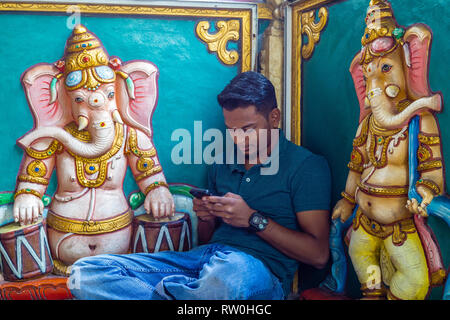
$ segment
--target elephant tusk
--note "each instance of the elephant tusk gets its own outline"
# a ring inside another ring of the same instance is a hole
[[[88,120],[87,118],[83,116],[79,116],[78,119],[78,125],[79,123],[78,131],[80,131],[86,128],[88,124]]]
[[[119,111],[116,108],[112,113],[112,117],[115,122],[121,124],[123,124],[123,122],[120,115]]]

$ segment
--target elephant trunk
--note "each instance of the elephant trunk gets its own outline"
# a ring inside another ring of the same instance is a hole
[[[428,97],[421,98],[411,103],[407,108],[400,112],[397,111],[391,100],[386,95],[375,89],[368,95],[371,96],[370,101],[371,109],[376,121],[384,128],[389,129],[394,129],[402,127],[408,123],[413,116],[423,111],[427,110],[440,111],[442,107],[441,96],[438,94]]]
[[[83,142],[74,137],[68,132],[62,128],[58,127],[44,127],[38,128],[25,136],[17,142],[26,148],[27,148],[36,140],[42,138],[52,138],[56,139],[67,149],[79,156],[87,158],[94,158],[105,154],[112,146],[115,136],[115,127],[113,122],[109,120],[109,123],[103,127],[95,128],[93,130],[89,130],[91,137],[91,142]]]

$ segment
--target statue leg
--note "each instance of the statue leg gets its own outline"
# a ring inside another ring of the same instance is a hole
[[[383,242],[383,240],[375,236],[369,234],[360,226],[355,230],[353,230],[349,247],[349,254],[359,281],[361,284],[361,291],[363,292],[363,296],[369,298],[383,298],[385,295],[385,290],[382,281],[380,265],[380,252]]]
[[[428,268],[424,251],[417,230],[412,233],[408,233],[405,241],[400,245],[393,244],[393,236],[390,236],[384,240],[384,244],[387,251],[395,268],[395,271],[391,278],[389,286],[388,299],[417,300],[424,300],[427,294],[429,287],[429,279]]]

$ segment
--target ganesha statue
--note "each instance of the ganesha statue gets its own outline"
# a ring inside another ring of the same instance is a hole
[[[442,284],[446,275],[438,245],[426,223],[430,203],[445,193],[440,131],[435,113],[442,110],[442,98],[439,93],[433,94],[428,85],[428,66],[432,34],[426,25],[417,24],[405,29],[397,25],[390,4],[385,0],[372,0],[367,11],[365,32],[362,38],[362,49],[355,57],[350,68],[360,106],[360,122],[354,139],[345,190],[333,211],[332,218],[344,222],[353,215],[353,224],[350,230],[349,254],[360,284],[363,297],[370,299],[426,299],[430,286]],[[416,129],[412,130],[412,121]]]
[[[57,186],[47,213],[48,239],[56,270],[65,274],[68,267],[81,257],[107,253],[128,253],[132,229],[131,224],[134,215],[123,192],[123,183],[128,164],[140,190],[145,195],[144,206],[147,212],[157,218],[174,215],[174,202],[163,173],[152,139],[151,117],[157,101],[157,84],[158,70],[152,63],[145,61],[132,61],[124,63],[117,57],[109,57],[100,40],[82,25],[77,25],[67,41],[63,58],[55,64],[40,63],[27,70],[22,77],[22,82],[34,119],[35,128],[18,140],[18,144],[25,150],[22,164],[19,171],[13,211],[15,222],[25,225],[35,222],[43,213],[44,206],[41,199],[47,188],[52,172],[56,168]]]

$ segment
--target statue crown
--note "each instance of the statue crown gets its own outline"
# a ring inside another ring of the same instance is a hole
[[[365,19],[366,26],[364,34],[361,40],[363,48],[363,53],[361,63],[368,63],[373,60],[374,56],[384,55],[395,50],[399,44],[403,44],[403,39],[404,30],[398,27],[393,11],[390,4],[387,0],[371,0],[368,7]],[[372,47],[377,47],[374,51]],[[378,41],[377,45],[373,44]]]
[[[74,90],[83,87],[90,90],[95,90],[103,83],[110,83],[115,81],[115,73],[112,69],[108,67],[109,57],[100,40],[83,25],[75,26],[71,35],[68,39],[66,44],[64,60],[64,67],[65,85],[68,90]]]

